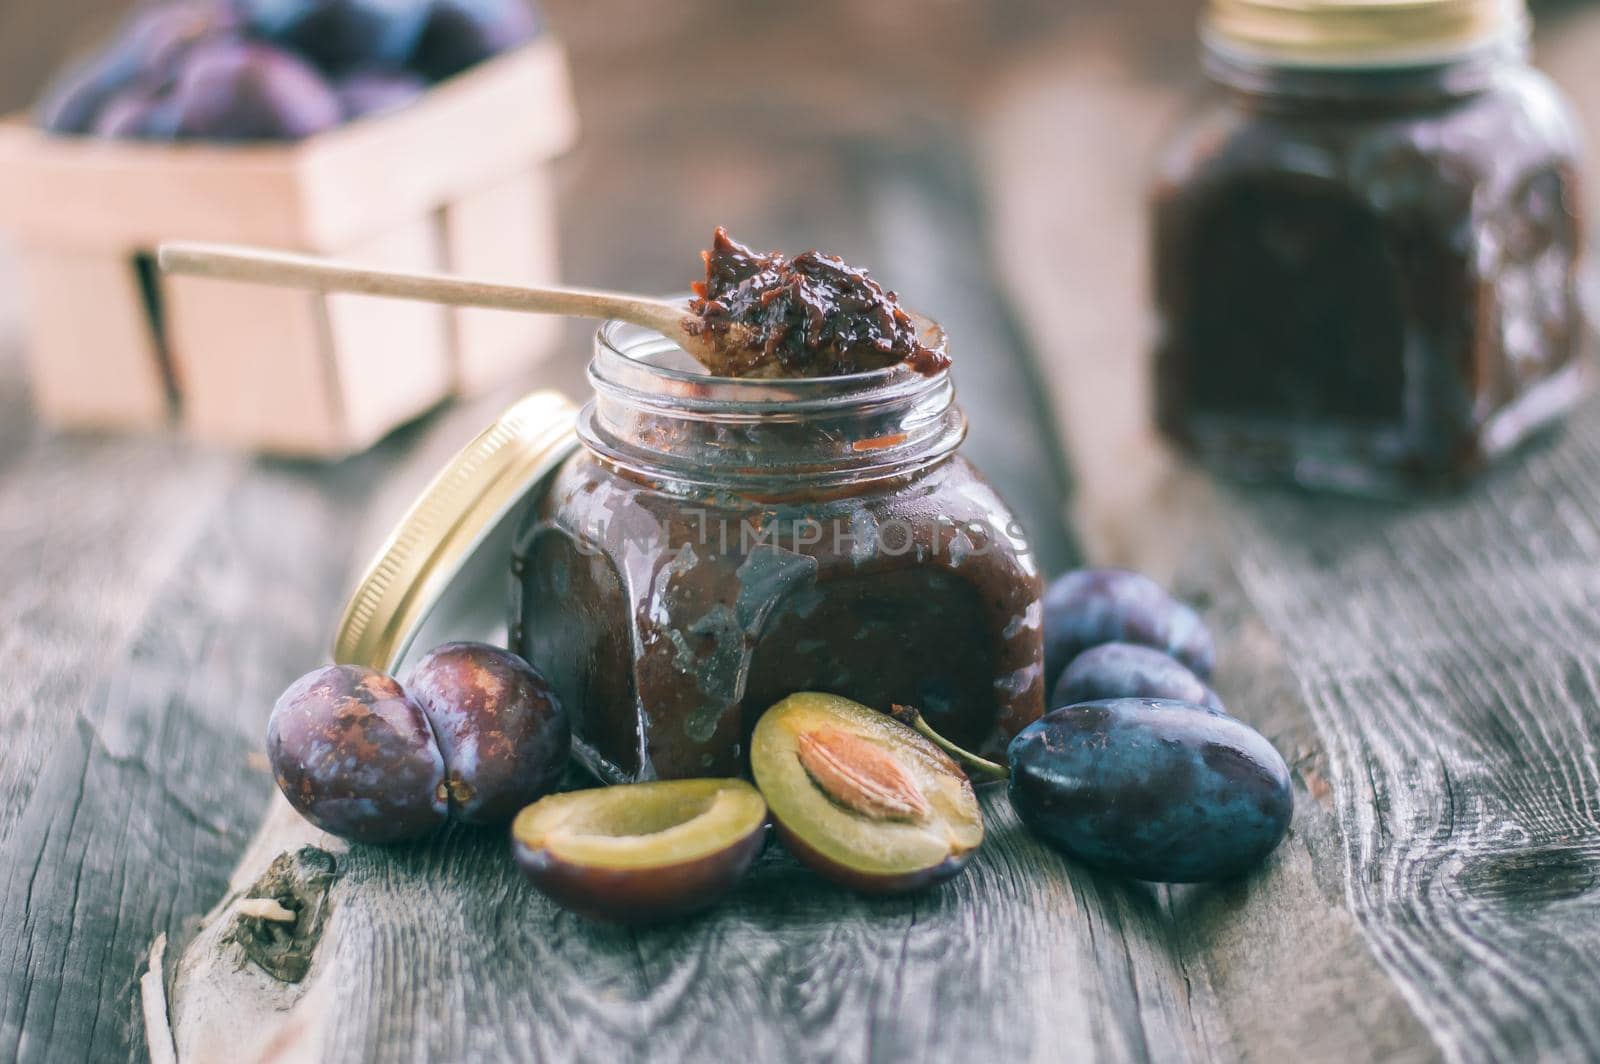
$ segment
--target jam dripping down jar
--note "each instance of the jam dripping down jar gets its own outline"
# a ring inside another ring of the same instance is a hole
[[[1215,89],[1186,120],[1163,152],[1153,199],[1153,281],[1159,330],[1155,355],[1157,423],[1172,441],[1225,474],[1359,493],[1394,494],[1458,484],[1569,409],[1589,385],[1585,322],[1580,303],[1580,154],[1574,122],[1559,92],[1526,61],[1528,17],[1519,0],[1213,0],[1202,29],[1205,66]]]
[[[917,705],[941,732],[991,754],[1044,710],[1040,576],[1018,521],[981,474],[957,452],[966,428],[948,372],[924,375],[903,364],[848,376],[794,380],[752,380],[706,376],[663,336],[611,322],[598,332],[589,377],[595,394],[577,418],[581,447],[563,464],[515,532],[510,644],[544,670],[573,719],[576,754],[607,782],[743,774],[754,721],[764,709],[797,690],[834,693],[887,712],[895,703]]]

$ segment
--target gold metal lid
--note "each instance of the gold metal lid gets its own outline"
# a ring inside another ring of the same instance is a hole
[[[489,639],[505,626],[512,537],[522,503],[574,448],[576,407],[556,392],[538,391],[521,399],[452,459],[411,506],[358,583],[339,623],[333,651],[336,663],[365,665],[397,675],[413,643],[428,647],[452,639]],[[426,632],[438,638],[418,639]]]
[[[1276,62],[1326,66],[1386,66],[1427,61],[1526,36],[1528,23],[1525,0],[1212,0],[1202,24],[1202,33],[1211,46]]]

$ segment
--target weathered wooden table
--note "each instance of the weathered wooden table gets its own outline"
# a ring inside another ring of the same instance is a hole
[[[13,291],[4,287],[0,405],[0,1059],[79,1060],[170,1053],[184,1060],[660,1059],[765,1060],[1590,1059],[1600,1056],[1600,425],[1591,406],[1562,435],[1460,497],[1394,507],[1228,488],[1173,466],[1144,430],[1139,175],[1176,98],[1096,7],[1065,20],[1027,8],[1037,30],[995,38],[948,4],[919,26],[926,47],[965,60],[919,78],[907,56],[877,63],[872,39],[832,39],[801,22],[678,27],[684,48],[707,32],[781,33],[794,54],[834,54],[840,76],[729,91],[724,70],[685,64],[596,15],[557,5],[578,55],[588,141],[567,165],[564,240],[574,280],[661,289],[694,268],[692,251],[719,220],[761,244],[818,244],[861,261],[943,319],[954,339],[974,455],[1023,514],[1049,570],[1087,557],[1146,566],[1202,602],[1223,643],[1218,686],[1232,709],[1273,738],[1295,766],[1297,814],[1289,840],[1260,872],[1230,885],[1165,889],[1100,877],[1035,844],[997,793],[985,799],[992,838],[964,877],[921,897],[867,902],[818,883],[774,848],[726,906],[685,925],[638,932],[595,928],[554,910],[514,875],[499,833],[458,831],[401,852],[337,847],[286,811],[258,755],[264,715],[284,682],[320,660],[353,569],[430,471],[514,393],[443,411],[358,459],[323,468],[197,450],[170,438],[57,438],[31,422],[18,360]],[[290,876],[317,911],[287,954],[250,945],[235,904],[282,851],[327,846],[331,861],[307,853]],[[1552,36],[1547,62],[1583,90],[1600,25],[1576,15]],[[584,339],[575,327],[569,353],[541,381],[578,391]],[[172,946],[139,987],[158,935]]]

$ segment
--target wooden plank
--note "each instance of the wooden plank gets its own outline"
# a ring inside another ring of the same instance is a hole
[[[1568,438],[1460,500],[1387,512],[1364,512],[1251,496],[1232,507],[1251,599],[1291,653],[1329,761],[1349,901],[1381,965],[1409,997],[1441,1048],[1454,1059],[1579,1059],[1600,1055],[1600,1014],[1593,1006],[1600,973],[1600,766],[1595,762],[1600,729],[1592,709],[1600,700],[1593,556],[1600,534],[1600,444],[1593,405],[1576,413]]]
[[[126,1057],[141,1038],[130,1009],[131,968],[156,927],[175,933],[218,882],[217,873],[247,834],[268,781],[244,769],[243,754],[256,742],[227,727],[235,718],[232,696],[207,698],[207,680],[248,699],[251,683],[277,684],[276,677],[249,674],[272,660],[258,640],[293,646],[303,621],[282,614],[290,599],[264,603],[244,592],[252,570],[219,558],[237,533],[257,525],[262,541],[292,553],[306,546],[301,529],[268,531],[260,508],[298,517],[292,485],[260,483],[253,499],[230,496],[241,466],[223,457],[188,452],[163,439],[105,442],[32,437],[8,469],[0,493],[0,513],[52,516],[6,526],[6,575],[0,582],[0,647],[27,665],[8,679],[0,703],[9,743],[0,771],[0,843],[6,869],[0,887],[0,952],[9,975],[0,994],[0,1055],[13,1060]],[[214,594],[213,610],[230,600],[245,643],[257,643],[238,659],[222,651],[206,614],[191,609],[193,593]],[[1,390],[14,394],[22,381],[8,352]],[[258,638],[246,631],[245,614],[274,618]],[[221,532],[208,549],[195,549],[208,524]],[[71,491],[63,491],[62,471],[71,470]]]
[[[258,756],[266,710],[286,681],[323,656],[349,573],[375,536],[367,506],[374,499],[392,514],[415,484],[384,481],[400,452],[392,446],[329,468],[257,463],[160,436],[103,440],[54,436],[40,429],[17,399],[25,392],[17,351],[0,348],[0,409],[19,416],[2,424],[9,446],[0,455],[0,654],[21,665],[0,682],[0,724],[8,738],[0,769],[0,940],[0,1058],[19,1061],[102,1060],[143,1056],[135,983],[155,933],[186,942],[200,917],[227,889],[228,876],[275,789]],[[465,404],[434,423],[443,441],[412,440],[418,462],[434,465],[493,412]]]
[[[1028,90],[1001,98],[984,152],[998,208],[994,238],[1045,360],[1079,478],[1078,512],[1092,558],[1150,568],[1203,601],[1225,638],[1218,683],[1229,705],[1293,756],[1298,808],[1291,836],[1262,877],[1209,897],[1174,891],[1187,958],[1210,977],[1228,1033],[1250,1055],[1304,1059],[1591,1059],[1600,1049],[1594,1004],[1600,789],[1596,760],[1593,548],[1600,533],[1600,443],[1591,409],[1576,413],[1565,437],[1458,498],[1391,507],[1228,487],[1173,462],[1148,429],[1148,380],[1141,244],[1143,174],[1173,110],[1164,95],[1106,79],[1071,45],[1017,75]],[[1096,167],[1073,167],[1081,143],[1097,144]],[[1076,131],[1071,141],[1042,135],[1060,124]]]
[[[338,540],[338,529],[307,518],[306,508],[324,505],[297,484],[262,480],[223,496],[208,535],[181,555],[182,581],[170,581],[154,601],[140,601],[121,659],[100,675],[87,699],[75,708],[39,692],[39,712],[60,721],[21,721],[26,730],[58,732],[3,846],[11,855],[0,891],[7,920],[4,950],[9,973],[0,1036],[10,1059],[102,1059],[139,1043],[139,1029],[131,1013],[133,979],[154,930],[184,936],[187,922],[225,882],[228,863],[247,837],[271,782],[248,758],[259,744],[256,720],[238,713],[236,699],[255,701],[282,682],[285,652],[298,657],[310,651],[307,621],[285,615],[328,593],[305,585],[298,573],[316,579],[315,557]],[[241,555],[239,544],[250,541],[264,570],[299,569],[277,585],[295,591],[273,604],[256,590],[276,578]],[[211,612],[195,611],[190,596],[197,592],[216,596]]]
[[[412,851],[346,855],[311,974],[290,987],[216,945],[230,918],[225,906],[175,960],[172,1018],[182,1049],[240,1055],[270,1031],[284,1057],[527,1059],[735,1054],[740,1059],[1275,1059],[1590,1058],[1594,852],[1594,553],[1600,431],[1581,419],[1564,441],[1467,499],[1402,509],[1335,505],[1220,490],[1130,450],[1110,416],[1129,395],[1095,395],[1089,361],[1137,375],[1137,262],[1095,232],[1137,225],[1139,152],[1171,98],[1150,94],[1124,110],[1111,97],[1128,86],[1100,53],[1039,46],[1032,62],[951,67],[995,75],[981,126],[1014,134],[982,139],[1004,277],[987,276],[969,176],[950,164],[952,133],[919,110],[851,110],[847,119],[735,100],[714,129],[693,107],[642,108],[661,71],[610,62],[638,91],[602,99],[604,139],[570,171],[565,234],[575,280],[659,288],[719,220],[761,244],[818,244],[856,258],[945,316],[964,351],[1001,371],[961,385],[982,460],[1039,533],[1053,525],[1061,483],[1039,454],[1036,392],[1048,387],[1083,458],[1093,555],[1150,563],[1202,598],[1222,637],[1222,694],[1294,758],[1299,808],[1289,843],[1257,876],[1227,887],[1160,890],[1100,879],[1036,847],[997,795],[985,796],[994,838],[966,878],[923,899],[865,903],[820,885],[771,852],[729,906],[689,925],[641,933],[597,931],[554,912],[511,874],[496,833],[454,832]],[[216,898],[230,898],[306,831],[280,804],[235,876],[225,875],[271,783],[245,768],[273,693],[317,657],[351,561],[420,480],[488,411],[461,406],[350,464],[323,470],[250,463],[157,440],[102,442],[49,438],[23,415],[15,369],[0,361],[0,657],[17,664],[0,682],[8,751],[0,766],[0,962],[19,975],[0,988],[0,1057],[30,1060],[125,1057],[140,1039],[132,987],[153,934],[183,934]],[[1055,360],[1045,376],[1009,370],[1019,335],[994,293],[1020,292],[1024,336]],[[887,77],[941,65],[922,52],[870,68]],[[545,367],[552,380],[581,381],[570,357]],[[738,152],[713,151],[731,131],[754,129]],[[835,105],[862,87],[843,79],[822,94]],[[1027,172],[1049,196],[996,180]],[[1064,93],[1018,96],[1036,76]],[[928,15],[934,36],[967,13]],[[1108,186],[1076,184],[1106,165]],[[1097,92],[1113,121],[1092,121]],[[1115,38],[1080,25],[1095,46]],[[981,33],[953,37],[981,51]]]
[[[1332,799],[1329,761],[1297,674],[1295,656],[1264,618],[1239,577],[1247,558],[1223,521],[1222,506],[1197,483],[1185,483],[1164,506],[1143,509],[1144,516],[1184,530],[1179,549],[1154,552],[1151,561],[1174,564],[1172,582],[1183,597],[1204,604],[1206,620],[1218,637],[1219,671],[1215,685],[1231,711],[1263,732],[1286,757],[1294,773],[1296,811],[1288,838],[1261,872],[1229,885],[1168,888],[1167,902],[1184,972],[1212,986],[1216,1025],[1235,1049],[1248,1058],[1318,1061],[1421,1061],[1437,1059],[1441,1052],[1415,1014],[1403,987],[1394,986],[1376,961],[1356,919],[1344,904],[1342,869],[1337,860],[1343,833]],[[1142,559],[1130,553],[1125,559],[1136,566]]]

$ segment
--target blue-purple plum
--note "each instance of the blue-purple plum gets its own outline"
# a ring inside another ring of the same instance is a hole
[[[159,92],[137,87],[123,90],[110,98],[100,110],[90,130],[95,136],[121,139],[171,139],[176,133],[175,111]]]
[[[296,50],[327,72],[339,74],[358,68],[376,66],[396,68],[404,64],[414,51],[429,13],[428,0],[235,0],[244,20],[252,32],[272,42]]]
[[[1214,641],[1195,610],[1175,599],[1149,577],[1125,569],[1081,569],[1066,574],[1051,583],[1043,596],[1046,684],[1049,690],[1069,663],[1086,649],[1106,643],[1123,642],[1149,646],[1173,656],[1202,679],[1209,679],[1215,662]]]
[[[447,767],[446,787],[452,817],[468,823],[501,823],[554,788],[563,774],[571,750],[568,717],[543,676],[523,659],[503,649],[484,644],[457,642],[436,647],[416,664],[406,687],[431,724]]]
[[[428,17],[411,61],[412,66],[430,79],[437,81],[457,74],[481,62],[523,44],[537,35],[540,29],[539,19],[527,0],[431,0]]]
[[[337,79],[334,83],[334,89],[342,105],[345,117],[351,120],[393,111],[414,102],[426,91],[427,84],[420,76],[410,72],[369,69],[355,72]]]
[[[392,678],[370,669],[346,665],[320,668],[295,681],[276,702],[267,727],[267,754],[278,785],[293,808],[316,826],[337,836],[368,843],[388,843],[424,837],[445,822],[448,810],[444,759],[425,715]]]
[[[1282,757],[1261,734],[1220,711],[1180,702],[1125,698],[1086,703],[1054,710],[1018,734],[1009,748],[1010,800],[1024,824],[1047,843],[1083,863],[1134,879],[1163,882],[1201,882],[1235,877],[1259,863],[1278,845],[1290,825],[1293,801],[1289,771]]]
[[[176,137],[223,141],[297,140],[328,129],[342,122],[344,108],[330,86],[315,69],[283,49],[257,42],[221,41],[199,45],[186,56],[171,91],[159,105],[170,107]]]
[[[200,42],[233,35],[238,24],[230,8],[221,0],[182,0],[143,9],[127,19],[111,43],[83,60],[68,67],[46,90],[35,110],[35,123],[51,132],[79,134],[92,132],[106,107],[117,97],[123,96],[121,124],[126,124],[130,90],[153,95],[169,83],[184,55]]]
[[[1078,655],[1061,674],[1054,687],[1049,704],[1053,708],[1102,699],[1133,697],[1173,700],[1198,704],[1221,710],[1225,707],[1214,691],[1182,663],[1160,650],[1142,645],[1117,642],[1092,647]]]

